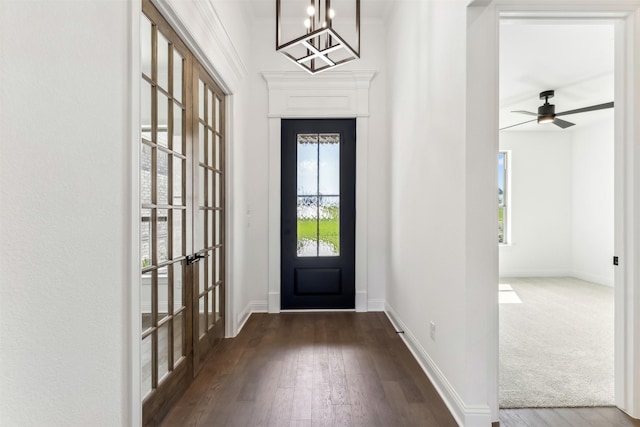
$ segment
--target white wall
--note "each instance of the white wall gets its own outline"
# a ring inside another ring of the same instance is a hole
[[[614,252],[614,134],[613,111],[609,111],[609,117],[592,125],[578,128],[573,132],[573,189],[572,270],[575,277],[592,282],[610,286],[614,285],[614,267],[612,263]]]
[[[503,131],[500,135],[500,150],[510,150],[511,182],[510,200],[511,210],[510,222],[511,230],[511,240],[508,245],[500,245],[500,275],[517,277],[522,276],[564,276],[571,273],[572,256],[573,190],[573,163],[572,136],[571,132],[546,131]]]
[[[389,143],[391,156],[390,280],[387,289],[387,308],[392,317],[402,326],[409,341],[427,368],[434,382],[460,422],[469,425],[481,425],[488,415],[473,416],[488,410],[491,399],[487,365],[476,370],[476,360],[483,364],[489,336],[483,321],[476,321],[471,311],[480,310],[479,300],[475,301],[476,309],[467,309],[466,245],[465,192],[466,157],[465,148],[466,45],[467,1],[397,1],[387,29]],[[430,320],[436,324],[435,340],[430,338]],[[474,323],[480,331],[478,336],[467,326]]]
[[[507,277],[571,276],[609,286],[613,286],[613,193],[613,111],[608,117],[588,125],[580,125],[569,131],[506,131],[500,133],[500,150],[510,150],[511,175],[510,208],[511,240],[508,245],[500,245],[500,276]]]
[[[13,426],[107,426],[130,425],[129,410],[131,395],[129,388],[129,276],[131,255],[130,161],[131,143],[128,125],[130,119],[128,77],[132,69],[129,63],[129,2],[118,1],[66,2],[57,1],[3,1],[0,7],[0,299],[0,425]]]

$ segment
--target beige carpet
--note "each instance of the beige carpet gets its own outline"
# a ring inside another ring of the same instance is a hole
[[[501,282],[500,327],[500,359],[499,402],[501,408],[606,406],[614,404],[614,311],[613,288],[598,285],[572,278],[502,278]]]

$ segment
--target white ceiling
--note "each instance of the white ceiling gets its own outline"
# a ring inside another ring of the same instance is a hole
[[[500,30],[500,128],[523,122],[534,117],[510,112],[515,109],[537,112],[537,107],[544,103],[539,98],[539,93],[545,90],[555,90],[555,97],[549,102],[556,105],[556,113],[582,107],[613,101],[614,91],[614,32],[613,25],[578,22],[570,24],[565,21],[503,20]],[[575,130],[580,125],[612,115],[613,109],[561,117],[577,125],[563,131]],[[510,129],[515,131],[540,130],[562,130],[553,124],[538,124],[534,122]]]

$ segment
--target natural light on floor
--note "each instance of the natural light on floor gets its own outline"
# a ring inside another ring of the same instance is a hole
[[[510,284],[499,284],[499,304],[507,304],[522,303],[522,302],[516,293],[513,289]]]

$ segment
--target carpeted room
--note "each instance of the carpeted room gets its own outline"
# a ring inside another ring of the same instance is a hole
[[[505,200],[505,244],[500,246],[500,406],[504,408],[533,407],[565,407],[613,405],[614,355],[614,280],[612,260],[614,253],[614,163],[613,108],[564,117],[576,125],[566,129],[549,124],[530,123],[500,132],[500,150],[506,153]],[[554,88],[557,112],[613,100],[613,28],[605,25],[597,26],[538,23],[506,22],[501,27],[501,128],[526,121],[527,117],[511,112],[516,110],[535,111],[544,101],[539,100],[536,93]]]

